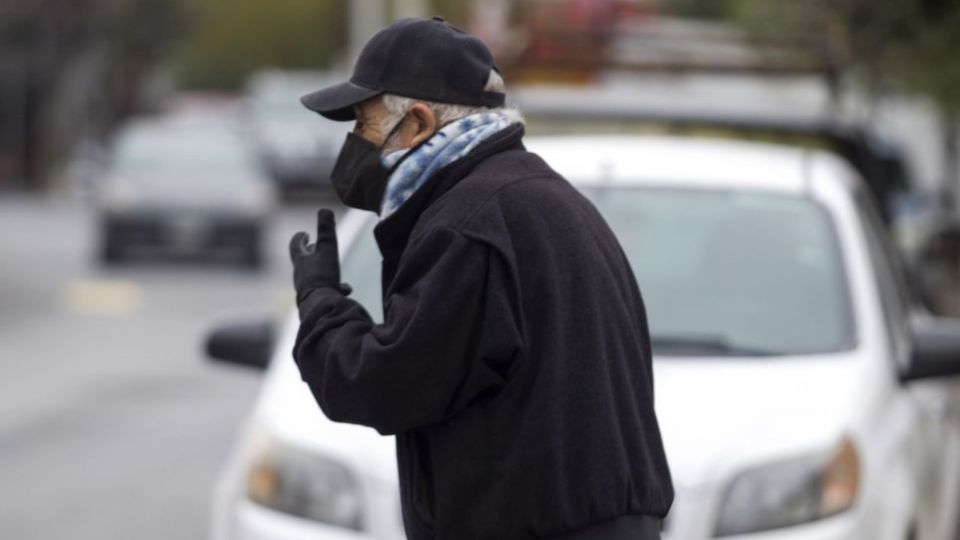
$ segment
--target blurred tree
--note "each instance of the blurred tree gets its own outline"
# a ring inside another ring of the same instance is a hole
[[[432,11],[431,16],[435,15],[443,17],[451,23],[461,28],[468,28],[470,15],[469,10],[469,2],[464,0],[430,0],[429,5]]]
[[[297,68],[325,68],[330,66],[347,47],[347,0],[194,0],[188,3],[192,16],[192,29],[174,58],[175,70],[182,86],[189,88],[218,89],[237,89],[250,73],[264,67]]]
[[[182,19],[176,3],[165,0],[3,0],[0,4],[0,165],[0,184],[17,184],[33,189],[46,187],[54,178],[78,141],[102,139],[116,123],[135,107],[141,81],[176,36]]]
[[[955,210],[960,209],[960,147],[960,63],[957,59],[957,53],[960,49],[960,4],[951,0],[926,0],[921,3],[912,21],[913,38],[901,47],[895,64],[897,73],[901,76],[905,87],[930,97],[940,110],[944,161],[944,177],[947,189],[947,203]]]
[[[889,0],[879,3],[869,0],[810,0],[802,2],[751,0],[726,0],[726,10],[729,16],[748,30],[758,41],[790,46],[801,49],[834,73],[854,74],[871,89],[883,88],[891,78],[891,63],[897,55],[901,45],[911,39],[910,17],[916,0]]]
[[[663,0],[660,8],[663,13],[674,15],[701,18],[723,18],[727,13],[727,7],[724,2],[716,0]]]
[[[941,114],[944,153],[943,182],[947,204],[955,204],[958,179],[958,133],[960,118],[960,62],[956,62],[956,51],[960,49],[960,2],[952,0],[807,0],[802,2],[759,0],[725,0],[728,17],[744,26],[757,40],[795,46],[816,58],[825,66],[838,93],[841,80],[857,82],[875,99],[894,90],[923,94],[935,104]]]

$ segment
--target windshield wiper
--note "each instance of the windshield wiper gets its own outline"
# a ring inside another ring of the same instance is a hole
[[[683,353],[690,354],[701,354],[717,356],[773,356],[782,355],[783,353],[731,343],[729,339],[722,335],[687,333],[678,333],[674,334],[657,334],[651,336],[651,344],[656,353],[668,356],[677,356]]]

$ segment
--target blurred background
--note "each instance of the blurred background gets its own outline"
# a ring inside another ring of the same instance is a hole
[[[373,32],[398,17],[439,15],[483,38],[494,52],[515,104],[528,114],[529,133],[683,132],[826,147],[850,161],[872,187],[888,233],[921,301],[935,314],[960,316],[960,62],[960,4],[952,0],[782,0],[4,0],[0,5],[0,385],[0,538],[206,538],[215,481],[262,382],[259,372],[206,362],[202,344],[208,331],[222,321],[253,316],[281,320],[293,306],[286,243],[294,231],[311,229],[318,205],[342,209],[329,188],[329,172],[349,125],[329,122],[299,106],[298,96],[348,76],[352,60]]]

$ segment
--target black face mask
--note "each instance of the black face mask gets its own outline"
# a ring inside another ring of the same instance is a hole
[[[349,132],[331,174],[331,180],[336,192],[343,203],[350,207],[379,213],[388,181],[393,171],[403,160],[398,161],[392,168],[387,169],[382,162],[382,149],[398,130],[403,122],[402,119],[388,134],[382,146],[378,147],[367,140]]]

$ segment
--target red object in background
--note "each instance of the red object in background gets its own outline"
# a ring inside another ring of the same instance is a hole
[[[640,18],[644,19],[653,18],[657,16],[659,12],[659,2],[652,0],[642,0],[626,1],[622,0],[615,3],[616,19],[631,18]]]
[[[509,68],[514,79],[539,82],[558,81],[583,83],[593,79],[607,62],[607,46],[624,27],[657,18],[659,0],[528,0],[522,3],[523,10],[520,25],[525,30],[526,42],[523,52],[513,58],[513,62]]]
[[[581,27],[590,30],[595,30],[610,27],[614,21],[614,16],[616,13],[616,2],[609,0],[569,0],[566,4],[564,12],[566,21],[572,28]]]
[[[573,64],[595,61],[602,55],[604,47],[616,21],[617,3],[613,0],[540,0],[529,3],[527,26],[530,37],[530,46],[527,52],[533,60],[546,61],[564,61]]]

